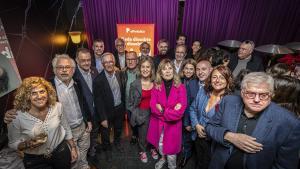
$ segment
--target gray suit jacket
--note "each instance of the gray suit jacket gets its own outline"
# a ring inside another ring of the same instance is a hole
[[[139,105],[141,101],[142,94],[142,90],[141,79],[137,78],[139,79],[137,79],[131,83],[129,94],[128,107],[129,105],[128,109],[131,113],[131,115],[130,122],[132,126],[140,125],[144,123],[147,119],[148,120],[150,115],[150,111],[141,110],[139,107]]]

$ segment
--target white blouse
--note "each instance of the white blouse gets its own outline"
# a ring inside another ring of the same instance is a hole
[[[57,103],[52,107],[50,107],[48,112],[44,121],[37,118],[26,112],[17,111],[17,115],[15,119],[8,125],[8,135],[9,141],[8,145],[12,148],[17,150],[20,143],[24,141],[34,137],[44,132],[48,135],[46,143],[40,146],[33,149],[25,149],[24,152],[30,154],[35,154],[39,155],[51,152],[64,140],[72,139],[72,134],[69,125],[64,116],[61,103]]]

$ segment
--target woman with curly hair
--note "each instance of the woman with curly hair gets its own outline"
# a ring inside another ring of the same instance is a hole
[[[204,87],[200,88],[194,101],[190,107],[190,111],[191,125],[194,130],[192,134],[192,139],[195,140],[196,160],[197,164],[196,168],[207,169],[210,161],[210,149],[211,141],[207,138],[205,130],[206,125],[208,121],[215,113],[218,110],[220,101],[224,96],[229,94],[233,92],[234,87],[232,74],[228,67],[221,65],[214,67],[209,77],[206,79]]]
[[[180,152],[181,148],[182,138],[182,118],[187,105],[187,101],[186,92],[185,86],[181,83],[180,78],[176,73],[175,67],[169,59],[165,59],[160,62],[156,75],[155,83],[153,88],[151,92],[151,96],[150,105],[151,111],[149,127],[147,135],[147,141],[158,149],[162,157],[155,165],[155,169],[162,169],[167,160],[169,169],[176,169],[176,154]]]
[[[75,161],[77,157],[77,152],[76,147],[72,138],[72,134],[69,126],[62,112],[62,105],[56,101],[56,93],[51,84],[41,77],[30,77],[25,79],[24,79],[21,85],[17,90],[14,101],[14,107],[17,112],[17,116],[8,126],[9,147],[20,151],[24,151],[24,157],[23,162],[26,169],[52,168],[55,169],[67,169],[71,168],[71,162]]]

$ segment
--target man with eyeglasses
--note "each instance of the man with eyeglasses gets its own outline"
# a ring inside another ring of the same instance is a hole
[[[54,80],[52,81],[56,89],[58,100],[62,103],[64,115],[65,115],[70,126],[74,140],[77,145],[79,152],[79,158],[76,164],[77,165],[72,168],[88,169],[90,168],[86,159],[88,150],[90,145],[90,133],[92,129],[91,114],[86,101],[82,93],[81,84],[72,79],[75,71],[75,61],[66,54],[62,54],[60,55],[56,55],[52,62],[53,69],[55,76]]]
[[[273,94],[274,86],[274,81],[272,77],[263,72],[254,72],[246,75],[243,80],[241,86],[241,96],[225,96],[220,104],[216,113],[208,123],[206,129],[207,133],[213,141],[213,151],[210,164],[209,169],[218,169],[222,168],[227,169],[297,169],[300,135],[300,121],[290,112],[270,101]]]
[[[124,106],[125,98],[124,92],[125,86],[122,81],[121,76],[119,71],[116,71],[115,64],[115,59],[113,54],[107,52],[102,55],[102,63],[104,67],[104,71],[103,71],[94,79],[93,86],[94,101],[96,112],[99,116],[101,137],[103,150],[105,151],[106,159],[108,162],[112,162],[112,147],[110,143],[110,134],[112,127],[114,132],[114,142],[115,148],[123,154],[124,150],[120,143],[121,139],[122,126],[124,117],[125,109],[125,104]]]
[[[243,42],[242,42],[237,53],[231,56],[230,57],[230,61],[228,65],[228,66],[232,72],[234,77],[236,77],[242,69],[248,69],[253,72],[264,71],[264,67],[262,61],[262,59],[258,56],[253,54],[253,52],[255,45],[253,41],[247,40]]]
[[[129,97],[129,92],[131,83],[135,80],[136,80],[137,74],[136,68],[138,63],[138,60],[137,53],[133,51],[130,51],[126,53],[126,69],[124,69],[121,73],[122,80],[125,85],[125,104],[126,110],[129,116],[128,120],[131,116],[131,113],[128,108],[129,107],[128,103]],[[137,143],[138,132],[137,127],[132,127],[132,136],[130,141],[130,145],[131,143],[133,145]]]
[[[114,52],[115,62],[115,66],[117,67],[121,70],[125,68],[126,66],[125,56],[127,52],[125,49],[125,41],[123,39],[119,38],[118,37],[115,41],[115,45],[116,51]]]
[[[141,43],[139,50],[140,48],[140,55],[139,59],[141,60],[143,57],[147,57],[151,55],[149,55],[150,51],[150,44],[146,42],[142,42],[144,43]]]

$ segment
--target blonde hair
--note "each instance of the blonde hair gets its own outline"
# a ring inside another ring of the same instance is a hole
[[[181,83],[181,81],[179,76],[176,72],[175,66],[174,65],[170,59],[163,59],[160,63],[157,70],[155,81],[156,87],[159,89],[161,87],[162,81],[163,81],[161,75],[162,77],[162,69],[164,69],[166,65],[170,64],[172,66],[173,72],[173,82],[175,87],[179,87],[179,86]]]
[[[30,102],[31,93],[32,89],[40,85],[42,85],[46,90],[48,94],[48,99],[47,104],[48,106],[52,106],[55,105],[57,99],[56,94],[56,92],[50,82],[46,81],[44,78],[40,77],[29,77],[24,79],[21,85],[17,90],[15,94],[14,103],[13,102],[15,110],[20,110],[23,112],[29,111],[31,107],[31,100]]]

